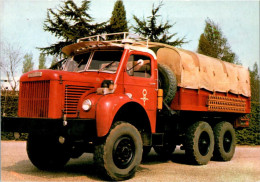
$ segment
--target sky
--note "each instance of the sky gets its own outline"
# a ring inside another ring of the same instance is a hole
[[[259,63],[259,1],[211,1],[185,0],[181,1],[173,0],[164,0],[163,3],[164,4],[159,12],[162,23],[167,20],[175,24],[169,33],[177,33],[176,38],[181,38],[185,36],[188,43],[184,44],[182,48],[193,51],[197,50],[200,35],[204,32],[205,20],[209,18],[218,24],[231,47],[232,51],[237,55],[242,65],[251,68],[255,62]],[[57,41],[57,37],[43,30],[43,23],[47,16],[47,8],[56,9],[63,1],[53,0],[0,0],[0,40],[22,48],[22,54],[32,53],[36,69],[38,66],[38,60],[40,52],[36,47],[45,47]],[[132,17],[135,15],[140,18],[150,16],[153,4],[158,5],[160,0],[123,0],[127,15],[128,25],[135,25]],[[92,0],[89,12],[96,22],[101,22],[109,20],[116,0]],[[75,0],[76,4],[80,4],[81,0]],[[21,74],[22,65],[20,70],[17,74]],[[48,64],[50,64],[51,58],[49,58]]]

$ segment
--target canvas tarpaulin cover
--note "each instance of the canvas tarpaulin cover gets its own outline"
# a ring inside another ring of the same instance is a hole
[[[205,89],[209,91],[216,92],[223,92],[227,93],[240,94],[247,97],[251,97],[250,86],[250,78],[248,69],[242,66],[233,64],[226,62],[200,54],[194,53],[190,51],[185,50],[172,47],[173,48],[160,48],[157,52],[157,59],[158,63],[162,63],[168,65],[172,70],[176,76],[179,88],[180,87],[192,89]]]

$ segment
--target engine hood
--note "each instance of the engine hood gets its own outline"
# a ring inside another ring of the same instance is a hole
[[[115,74],[106,73],[100,72],[101,73],[95,72],[79,72],[81,73],[75,72],[60,71],[52,70],[36,70],[34,71],[33,71],[23,74],[20,79],[20,82],[35,81],[49,80],[52,81],[64,81],[81,82],[96,83],[100,83],[105,79],[114,80],[115,76]]]

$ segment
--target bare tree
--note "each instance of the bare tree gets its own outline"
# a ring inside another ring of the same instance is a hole
[[[0,62],[1,71],[4,73],[7,78],[8,83],[9,83],[11,88],[14,94],[18,86],[18,79],[16,78],[20,64],[22,60],[21,47],[19,46],[14,46],[9,43],[5,43],[1,42],[1,64]]]

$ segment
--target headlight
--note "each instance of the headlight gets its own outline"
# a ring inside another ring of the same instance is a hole
[[[82,109],[85,111],[89,111],[91,108],[92,103],[90,103],[92,102],[88,99],[84,101],[82,105]]]

